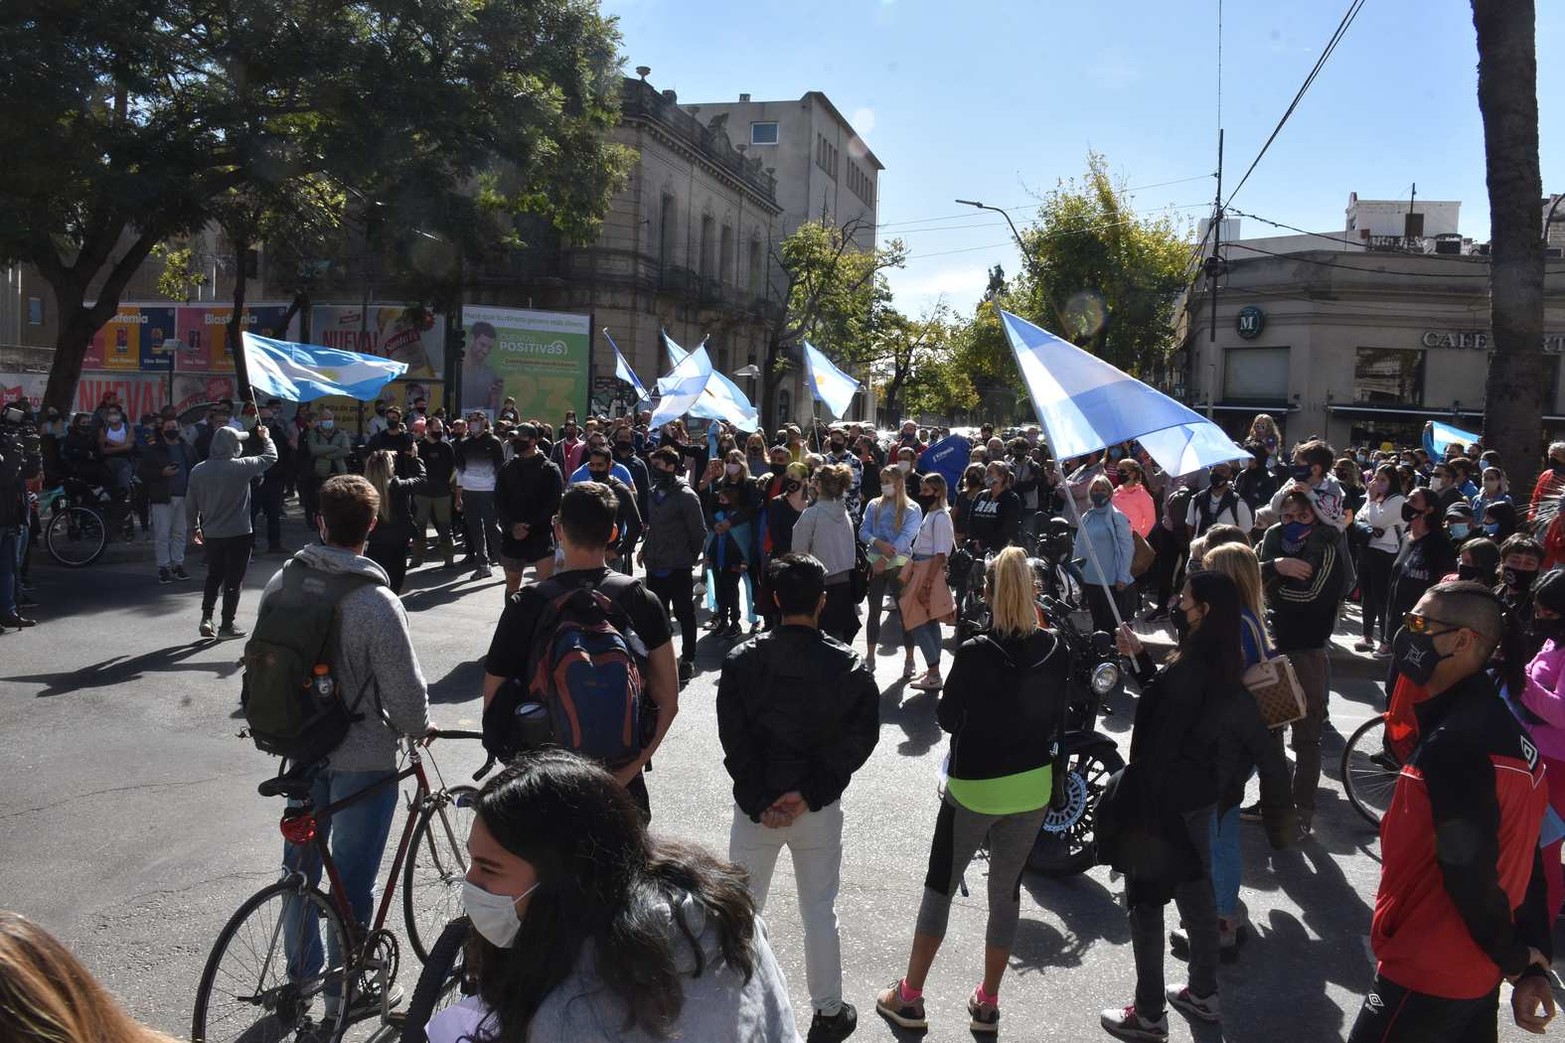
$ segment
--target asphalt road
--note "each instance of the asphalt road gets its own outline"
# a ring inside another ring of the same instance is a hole
[[[233,908],[279,872],[278,801],[259,798],[254,787],[275,765],[238,736],[238,644],[198,640],[198,583],[158,587],[147,564],[108,561],[78,572],[36,567],[42,626],[0,636],[0,831],[0,905],[33,917],[63,938],[138,1018],[181,1036],[188,1036],[193,993],[208,950]],[[1273,854],[1257,827],[1245,833],[1245,900],[1258,930],[1239,963],[1221,968],[1225,1031],[1172,1018],[1174,1039],[1319,1041],[1341,1039],[1373,974],[1366,939],[1378,872],[1376,838],[1341,798],[1336,765],[1343,739],[1379,702],[1378,686],[1343,673],[1332,696],[1324,786],[1314,838],[1296,849]],[[862,1012],[857,1039],[898,1038],[873,1012],[873,994],[904,970],[937,803],[937,769],[946,745],[934,719],[934,697],[903,690],[899,653],[889,648],[877,661],[883,689],[881,742],[844,797],[847,819],[840,916],[847,996]],[[1134,979],[1127,922],[1106,868],[1069,880],[1025,879],[1023,919],[1002,995],[1002,1038],[1029,1041],[1099,1040],[1098,1010],[1129,1002]],[[405,598],[438,726],[476,728],[481,658],[501,605],[500,584],[470,582],[462,572],[426,568],[412,573]],[[681,712],[648,780],[658,829],[725,852],[732,806],[717,740],[713,698],[724,642],[703,639],[699,677],[683,692]],[[955,901],[949,937],[927,985],[932,1040],[969,1040],[965,1002],[980,973],[984,914],[981,862],[967,872],[974,897]],[[803,1029],[808,1023],[800,923],[785,858],[766,915]],[[447,781],[464,781],[481,760],[474,744],[449,742],[434,749]],[[281,559],[260,558],[252,568],[239,621],[252,622],[257,592]],[[1127,699],[1104,726],[1125,743],[1132,709]],[[405,954],[401,977],[410,989],[418,971]],[[1501,1039],[1530,1038],[1506,1022]],[[1169,960],[1171,983],[1184,966]]]

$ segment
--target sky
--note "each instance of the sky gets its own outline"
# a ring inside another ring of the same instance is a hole
[[[1167,211],[1192,225],[1212,209],[1218,125],[1226,131],[1225,198],[1255,157],[1349,7],[1348,0],[1225,0],[1218,34],[1218,0],[987,0],[971,7],[948,0],[603,0],[604,12],[619,17],[626,71],[647,64],[654,86],[677,91],[681,102],[791,99],[817,89],[833,100],[885,166],[879,184],[882,238],[901,237],[910,251],[907,267],[890,275],[898,307],[914,315],[942,301],[966,313],[982,293],[991,264],[1017,271],[1017,253],[1001,216],[955,205],[956,197],[1002,206],[1022,225],[1053,186],[1084,171],[1089,150],[1098,151],[1131,188],[1138,211]],[[1404,199],[1416,182],[1418,198],[1461,201],[1461,232],[1482,241],[1489,238],[1482,127],[1476,99],[1476,45],[1469,4],[1457,0],[1368,0],[1302,102],[1231,204],[1239,210],[1314,231],[1341,231],[1350,191],[1368,199]],[[1565,192],[1565,135],[1557,130],[1565,110],[1565,4],[1544,0],[1538,7],[1541,156],[1545,192]],[[1240,235],[1288,234],[1243,218]],[[1222,43],[1219,109],[1218,37]]]

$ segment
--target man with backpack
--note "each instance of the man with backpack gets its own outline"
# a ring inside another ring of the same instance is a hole
[[[764,910],[775,864],[783,846],[790,848],[805,935],[807,979],[814,1013],[808,1043],[835,1043],[848,1037],[856,1026],[856,1010],[843,1000],[840,942],[835,906],[841,871],[843,815],[840,799],[853,774],[867,761],[879,738],[879,687],[857,652],[819,630],[820,616],[826,604],[825,566],[809,555],[785,554],[768,564],[765,586],[781,614],[781,626],[736,649],[725,661],[716,699],[720,738],[736,798],[728,857],[748,870],[758,910]]]
[[[1208,491],[1194,493],[1190,500],[1186,521],[1192,539],[1202,536],[1215,524],[1233,524],[1246,534],[1251,532],[1254,522],[1250,508],[1232,488],[1232,466],[1227,463],[1219,463],[1210,469]]]
[[[668,616],[658,598],[636,579],[609,570],[606,552],[615,539],[619,501],[608,486],[586,481],[565,489],[552,527],[563,552],[563,566],[548,579],[522,587],[508,598],[486,657],[483,688],[485,747],[500,757],[518,748],[511,730],[519,708],[540,704],[550,721],[551,742],[605,764],[650,819],[650,803],[642,774],[677,712],[679,684]]]
[[[312,803],[321,809],[396,774],[398,736],[421,737],[431,734],[426,683],[411,642],[406,615],[381,566],[362,555],[380,503],[374,485],[358,474],[326,478],[319,490],[317,524],[322,544],[303,547],[269,581],[262,596],[254,635],[245,648],[244,708],[253,738],[262,749],[282,755],[302,769],[320,763],[311,784]],[[345,894],[359,925],[368,925],[373,913],[373,888],[398,800],[398,788],[389,785],[321,820]],[[303,978],[320,973],[322,957],[318,928],[306,935],[299,915],[284,914],[291,970]],[[304,871],[313,886],[323,870],[311,847],[285,844],[284,866]],[[360,990],[354,1004],[379,1007],[380,996]],[[325,1000],[330,1014],[336,1001],[329,983]],[[400,998],[401,988],[393,985],[392,1004]],[[340,966],[341,954],[331,953],[332,966]],[[313,696],[300,702],[301,689]]]

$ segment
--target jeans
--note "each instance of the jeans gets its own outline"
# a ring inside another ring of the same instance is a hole
[[[452,499],[450,495],[438,496],[415,495],[414,500],[414,530],[413,557],[416,562],[422,562],[425,551],[425,535],[428,527],[432,521],[439,539],[442,553],[449,558],[452,553]]]
[[[373,889],[397,804],[398,786],[388,784],[374,794],[340,809],[330,818],[318,822],[319,835],[327,842],[353,916],[361,928],[367,928],[373,913]],[[297,898],[289,898],[284,906],[284,929],[290,979],[299,980],[320,975],[323,965],[320,931],[314,922],[306,923]],[[390,770],[347,772],[327,768],[320,771],[312,783],[311,800],[318,810],[396,774]],[[323,865],[314,846],[298,846],[285,842],[283,857],[284,869],[303,871],[311,885],[319,885]],[[342,966],[344,957],[333,942],[328,953],[333,968]],[[340,993],[340,984],[327,984],[326,994],[333,997]]]
[[[1212,883],[1218,917],[1231,920],[1237,909],[1241,882],[1242,864],[1240,834],[1241,829],[1240,808],[1237,804],[1224,813],[1212,812],[1210,836]]]
[[[832,1016],[842,1008],[842,975],[840,937],[835,905],[840,883],[843,818],[840,800],[816,811],[805,811],[787,827],[772,829],[752,821],[742,809],[735,808],[730,840],[729,859],[747,870],[758,913],[764,911],[776,862],[783,847],[789,847],[798,889],[798,901],[805,938],[806,980],[813,1010]]]
[[[1020,914],[1020,884],[1022,872],[1048,811],[1047,805],[1036,810],[1001,816],[983,814],[963,807],[947,794],[939,808],[915,932],[943,940],[947,929],[951,901],[978,847],[987,840],[989,855],[987,879],[988,918],[985,939],[986,945],[1009,950],[1014,941]]]
[[[500,562],[500,536],[493,491],[463,491],[463,500],[468,529],[468,551],[478,567],[496,564]]]
[[[1301,825],[1308,826],[1312,822],[1321,773],[1321,739],[1325,718],[1328,693],[1328,657],[1325,648],[1319,649],[1291,650],[1286,653],[1295,670],[1306,698],[1307,712],[1305,717],[1288,726],[1295,758],[1293,781],[1293,797]],[[1283,740],[1281,728],[1271,733],[1280,751]]]
[[[129,455],[118,455],[105,458],[103,462],[109,474],[113,486],[122,493],[129,493],[132,482],[133,465]]]
[[[175,496],[166,504],[152,503],[149,507],[156,565],[161,569],[184,564],[187,536],[187,515],[183,496]]]
[[[202,603],[202,618],[211,618],[221,589],[223,599],[221,625],[229,627],[233,623],[251,552],[251,535],[211,538],[205,540],[208,569],[204,585]]]
[[[0,528],[0,616],[11,617],[17,614],[15,595],[18,551],[20,530],[19,526],[10,525]]]
[[[693,662],[698,634],[696,626],[694,600],[694,585],[690,566],[680,566],[669,570],[666,575],[657,575],[649,571],[646,577],[646,586],[664,605],[678,625],[681,637],[682,658]]]
[[[1186,813],[1183,817],[1193,845],[1202,863],[1200,878],[1176,884],[1174,891],[1174,900],[1186,929],[1190,944],[1189,989],[1197,997],[1205,998],[1216,994],[1219,935],[1211,872],[1210,824],[1214,809],[1207,807]],[[1137,1013],[1144,1019],[1155,1020],[1162,1016],[1166,1006],[1164,971],[1166,940],[1164,934],[1164,901],[1136,901],[1130,906],[1129,915],[1137,980],[1134,1000]]]
[[[928,669],[938,669],[941,661],[942,640],[941,625],[937,620],[931,620],[911,630],[911,637],[914,644],[921,652]]]
[[[1398,985],[1377,974],[1350,1032],[1347,1043],[1495,1043],[1498,1037],[1497,1026],[1499,987],[1477,999],[1450,999],[1418,993]]]
[[[284,490],[284,480],[280,477],[267,477],[254,484],[251,511],[252,526],[257,515],[264,513],[267,519],[266,532],[268,549],[274,551],[281,550],[281,523],[283,512]],[[255,540],[252,534],[252,546]]]

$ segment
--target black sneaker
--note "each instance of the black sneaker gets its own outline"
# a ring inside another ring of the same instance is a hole
[[[688,683],[692,680],[694,672],[694,661],[691,659],[680,658],[678,666],[678,676],[680,684],[684,684]]]
[[[167,567],[159,567],[157,575],[158,584],[166,585],[172,583],[172,577],[170,571]]]
[[[855,1031],[857,1022],[857,1010],[851,1003],[843,1002],[839,1011],[835,1015],[829,1016],[816,1011],[807,1035],[806,1043],[837,1043],[848,1038]]]
[[[175,565],[172,570],[172,576],[175,581],[189,581],[191,578],[182,565]]]
[[[246,637],[246,631],[231,623],[220,626],[216,633],[217,637],[223,639],[234,639]]]

